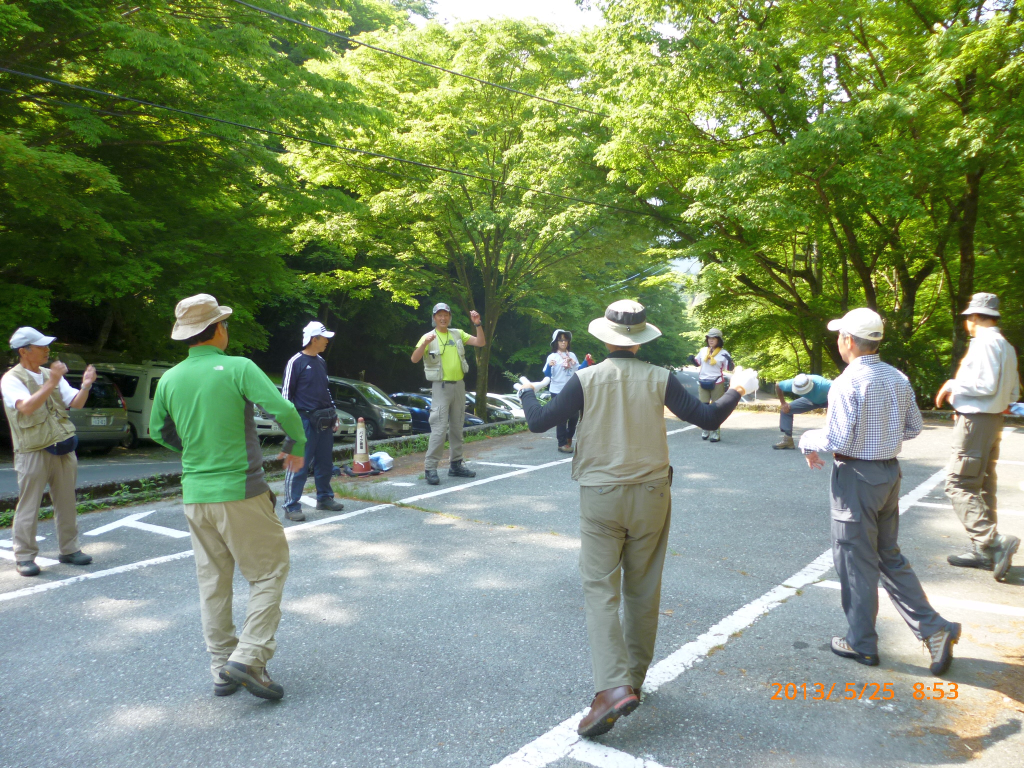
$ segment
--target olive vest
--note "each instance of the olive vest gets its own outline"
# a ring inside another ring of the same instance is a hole
[[[75,434],[75,428],[68,415],[68,411],[62,400],[58,386],[54,388],[50,396],[43,405],[30,414],[24,414],[4,404],[11,433],[15,453],[27,453],[42,450],[68,438]],[[9,371],[5,376],[13,376],[25,385],[31,394],[35,394],[40,387],[26,369],[19,364]],[[50,379],[50,371],[46,368],[40,368],[45,383]]]
[[[572,477],[584,486],[621,485],[641,483],[669,477],[669,462],[664,407],[669,371],[634,358],[608,358],[599,364],[577,371],[584,395],[584,407],[576,436],[576,442],[572,464]]]
[[[425,376],[428,381],[443,381],[444,377],[440,344],[435,331],[435,337],[428,345],[426,352],[423,357]],[[468,372],[469,366],[465,356],[465,349],[461,329],[449,328],[447,334],[455,336],[455,344],[460,361],[463,374]]]

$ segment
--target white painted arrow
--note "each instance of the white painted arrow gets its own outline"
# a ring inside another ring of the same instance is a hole
[[[13,548],[13,540],[0,540],[0,548],[5,548],[0,550],[0,558],[17,562],[16,556],[12,553],[4,550]],[[35,559],[38,565],[44,566],[56,565],[58,561],[43,557],[36,557]],[[36,541],[43,541],[46,536],[36,536]]]
[[[129,515],[119,520],[84,533],[85,536],[96,536],[123,527],[128,527],[159,534],[174,538],[185,538],[190,536],[189,532],[143,522],[140,520],[156,511],[151,510],[146,512]]]

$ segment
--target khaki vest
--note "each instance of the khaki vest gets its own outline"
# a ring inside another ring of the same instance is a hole
[[[44,404],[31,414],[26,415],[4,404],[11,431],[13,445],[15,453],[27,453],[42,450],[68,438],[75,434],[75,428],[69,417],[61,396],[58,385]],[[14,377],[25,384],[31,394],[35,394],[40,387],[26,369],[19,364],[5,375]],[[46,368],[40,368],[45,383],[50,379],[50,371]]]
[[[441,358],[441,347],[435,330],[435,337],[428,345],[426,352],[423,357],[425,376],[428,381],[443,381],[443,368]],[[463,374],[468,372],[469,366],[465,356],[465,349],[462,337],[462,331],[454,328],[449,328],[447,332],[450,336],[455,335],[455,344],[461,364]]]
[[[584,395],[584,408],[577,432],[571,475],[583,486],[635,484],[669,477],[669,460],[664,412],[665,394],[670,371],[633,358],[608,358],[599,364],[577,371]]]

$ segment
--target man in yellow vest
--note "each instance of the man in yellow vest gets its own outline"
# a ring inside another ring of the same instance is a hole
[[[437,485],[440,481],[437,471],[446,436],[449,443],[449,477],[474,477],[476,473],[463,465],[463,431],[466,402],[464,376],[468,369],[464,346],[484,347],[486,343],[479,312],[470,311],[470,318],[476,328],[476,335],[472,336],[464,331],[451,327],[451,309],[446,303],[438,303],[433,307],[432,322],[434,330],[421,337],[411,357],[413,364],[423,361],[426,378],[432,385],[430,417],[431,433],[425,458],[425,478],[428,484]]]
[[[666,406],[679,418],[708,430],[718,429],[746,392],[756,388],[756,372],[736,370],[730,389],[713,403],[704,404],[688,393],[669,371],[635,358],[640,345],[660,337],[660,330],[646,321],[645,308],[637,302],[625,300],[610,304],[604,315],[589,325],[589,333],[605,343],[610,353],[604,362],[578,371],[549,405],[541,407],[530,384],[523,387],[521,397],[530,432],[544,432],[582,411],[571,473],[580,485],[581,572],[596,692],[589,711],[577,727],[579,735],[590,738],[609,731],[619,717],[630,714],[639,704],[640,691],[653,655],[658,622],[661,582],[670,525],[671,477],[664,412]],[[619,618],[619,602],[623,602],[623,623]]]
[[[81,389],[75,389],[63,378],[69,368],[58,360],[48,368],[42,367],[49,361],[49,345],[55,340],[30,327],[21,327],[10,338],[10,348],[18,351],[19,362],[0,379],[0,386],[13,443],[19,491],[12,532],[16,569],[20,575],[28,577],[39,575],[40,569],[35,560],[39,550],[36,538],[38,515],[42,497],[48,485],[53,506],[59,549],[59,562],[76,565],[89,565],[93,558],[81,551],[78,537],[76,496],[77,466],[75,428],[67,413],[67,408],[83,408],[96,377],[95,367],[89,365],[83,375]]]

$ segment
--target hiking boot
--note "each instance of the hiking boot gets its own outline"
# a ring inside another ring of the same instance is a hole
[[[252,666],[233,661],[228,661],[220,672],[220,677],[226,681],[235,683],[244,687],[255,696],[266,699],[282,699],[284,692],[283,687],[272,680],[265,667]]]
[[[40,567],[32,560],[27,561],[16,561],[16,571],[21,575],[27,577],[32,577],[40,574]]]
[[[796,446],[791,435],[786,435],[784,434],[778,443],[774,444],[772,447],[777,450],[794,449]]]
[[[570,442],[567,444],[562,446],[558,446],[557,450],[562,453],[573,454],[573,449]]]
[[[961,625],[957,623],[951,623],[945,629],[926,638],[922,641],[929,651],[932,661],[929,671],[936,676],[940,676],[948,670],[952,660],[952,646],[959,641],[961,633]]]
[[[301,522],[306,520],[306,517],[304,513],[300,508],[295,510],[286,510],[285,514],[285,518],[291,521]]]
[[[721,439],[721,432],[719,428],[710,433],[710,443],[718,443]]]
[[[213,689],[214,695],[220,697],[233,695],[238,689],[238,684],[232,681],[223,679],[214,683]]]
[[[578,726],[577,732],[581,737],[590,738],[603,734],[611,730],[617,719],[623,716],[627,716],[639,706],[639,701],[631,686],[621,686],[616,688],[604,690],[597,694],[591,704],[589,712],[583,717]]]
[[[344,508],[343,504],[333,498],[330,499],[318,500],[316,506],[316,510],[329,511],[342,511]]]
[[[879,666],[879,659],[878,655],[861,654],[853,649],[848,643],[844,637],[833,637],[831,643],[831,649],[833,653],[839,656],[852,659],[866,666]]]
[[[994,559],[990,549],[979,546],[975,541],[971,550],[962,554],[948,556],[947,561],[949,564],[957,567],[964,567],[977,568],[987,570],[994,570]]]
[[[471,478],[476,476],[476,472],[466,468],[463,461],[457,461],[451,462],[448,472],[449,477],[462,477]]]
[[[701,434],[701,438],[702,440],[706,440],[708,439],[710,435],[710,431],[706,430],[702,430]]]
[[[427,483],[431,485],[439,485],[440,481],[436,468],[430,470],[425,470],[424,474]]]
[[[67,555],[63,554],[59,555],[58,560],[60,563],[71,564],[78,566],[82,566],[87,565],[93,562],[92,556],[85,554],[80,550]]]
[[[994,566],[994,578],[998,581],[1003,581],[1011,565],[1013,556],[1018,550],[1020,543],[1020,538],[1011,535],[999,534],[988,548],[993,558]]]

